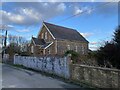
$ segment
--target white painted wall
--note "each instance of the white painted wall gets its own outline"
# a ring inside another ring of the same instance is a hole
[[[4,54],[3,56],[3,60],[1,61],[5,62],[9,61],[9,54]]]
[[[23,65],[23,66],[37,70],[43,71],[57,75],[65,78],[69,78],[70,77],[69,66],[69,58],[67,57],[62,57],[64,58],[60,57],[34,57],[20,56],[14,56],[14,64]]]

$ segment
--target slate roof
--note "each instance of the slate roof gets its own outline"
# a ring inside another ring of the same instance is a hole
[[[32,38],[33,40],[36,45],[43,45],[47,43],[43,40],[45,39],[40,39],[33,37]]]
[[[43,45],[42,44],[41,48],[45,48],[46,47],[50,44],[52,43],[47,43]]]
[[[41,45],[41,48],[45,48],[46,47],[50,44],[52,43],[48,42],[48,43],[43,40],[45,39],[40,39],[33,37],[32,38],[33,40],[36,45]]]
[[[52,33],[55,38],[59,40],[60,39],[73,40],[85,42],[88,42],[78,31],[74,29],[68,28],[65,27],[52,24],[51,23],[43,22],[47,27],[51,33]]]

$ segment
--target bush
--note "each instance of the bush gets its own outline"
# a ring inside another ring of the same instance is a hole
[[[91,51],[90,53],[89,51],[87,57],[91,59],[95,59],[97,55],[97,51]]]
[[[79,55],[78,53],[72,50],[69,50],[65,52],[65,56],[68,56],[66,55],[71,54],[71,57],[72,63],[77,63]]]
[[[22,52],[18,54],[21,56],[30,56],[30,53],[26,52]]]
[[[5,52],[11,56],[12,56],[17,53],[20,53],[21,52],[20,49],[19,45],[15,43],[10,43],[10,45],[5,49],[6,51]]]
[[[101,67],[101,65],[105,67],[114,67],[120,69],[120,26],[119,26],[114,33],[114,40],[113,38],[112,42],[106,42],[104,46],[100,47],[99,51],[98,49],[97,52],[97,57],[96,55],[98,62],[98,63]]]

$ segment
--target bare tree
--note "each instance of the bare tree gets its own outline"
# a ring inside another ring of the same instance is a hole
[[[21,51],[22,52],[23,52],[27,51],[28,47],[29,41],[27,41],[24,37],[20,36],[10,35],[8,35],[8,39],[10,44],[13,43],[19,46]]]

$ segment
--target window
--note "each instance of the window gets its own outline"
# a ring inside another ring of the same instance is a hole
[[[50,54],[50,48],[48,51],[48,54]]]
[[[34,46],[31,46],[31,52],[34,53]]]
[[[47,39],[47,32],[45,32],[45,39]]]
[[[42,32],[41,36],[42,40],[44,38],[44,34]]]
[[[77,53],[77,47],[76,45],[75,50]]]
[[[84,55],[84,46],[82,44],[82,52]]]
[[[67,45],[67,49],[70,50],[70,45]]]

